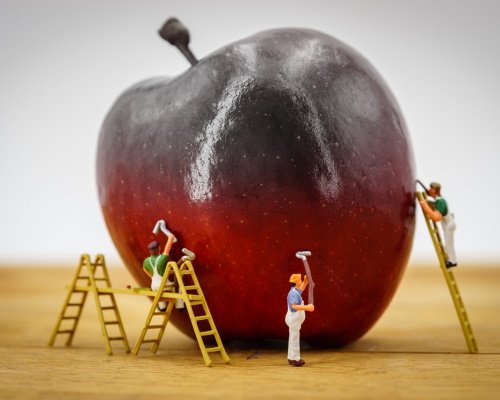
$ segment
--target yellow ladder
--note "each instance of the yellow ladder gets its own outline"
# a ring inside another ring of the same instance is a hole
[[[152,343],[151,352],[156,354],[168,322],[172,313],[176,298],[166,299],[162,297],[168,282],[168,278],[171,273],[172,267],[173,264],[178,265],[174,262],[169,262],[165,270],[162,281],[157,291],[155,296],[144,326],[132,352],[136,356],[139,352],[142,344]],[[158,310],[159,301],[168,302],[167,307],[165,311]],[[145,338],[148,332],[149,331],[157,334],[155,338]],[[154,324],[153,319],[155,319]]]
[[[162,282],[155,297],[141,334],[134,348],[133,353],[137,355],[143,343],[152,343],[151,352],[155,353],[158,349],[164,331],[173,309],[176,298],[179,298],[183,300],[191,321],[195,335],[203,357],[206,366],[211,366],[212,362],[209,353],[219,353],[225,363],[229,363],[230,361],[214,322],[192,264],[189,259],[184,259],[180,267],[177,262],[169,262],[165,271]],[[163,291],[170,275],[173,275],[179,288],[179,294],[168,293],[168,298],[163,297]],[[169,301],[166,312],[162,313],[157,311],[157,306],[160,301]],[[157,330],[156,338],[152,339],[145,339],[148,330]],[[163,317],[161,323],[150,324],[155,314]],[[208,347],[204,339],[211,339],[216,342],[212,347]],[[191,279],[192,283],[186,284],[184,280],[187,277]],[[203,331],[200,327],[203,323],[205,327]]]
[[[102,293],[98,290],[103,287],[111,289],[111,285],[103,254],[97,255],[95,261],[92,263],[88,254],[81,254],[80,261],[78,267],[72,282],[69,288],[58,319],[56,323],[49,341],[49,346],[53,346],[57,336],[61,334],[69,334],[65,345],[70,347],[89,291],[93,293],[97,309],[102,334],[105,340],[106,349],[108,354],[112,354],[111,341],[122,341],[126,352],[131,352],[127,339],[116,301],[113,293]],[[119,336],[110,336],[107,328],[111,326],[116,326],[119,332]],[[108,298],[108,302],[100,302],[103,296]],[[82,290],[78,288],[82,286],[88,287],[88,290]],[[69,327],[64,327],[65,321],[68,321]],[[84,285],[78,284],[82,281],[86,281]]]
[[[465,307],[452,271],[446,267],[447,257],[439,231],[437,223],[429,218],[423,209],[422,210],[426,223],[426,224],[434,246],[438,257],[441,269],[443,273],[455,307],[462,329],[470,353],[478,353],[478,348],[477,343],[470,323],[467,314]],[[426,200],[426,194],[423,192],[416,192],[417,200]]]

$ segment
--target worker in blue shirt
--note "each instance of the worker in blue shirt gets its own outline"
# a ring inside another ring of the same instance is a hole
[[[292,274],[289,280],[291,287],[287,297],[287,313],[285,319],[285,321],[289,328],[288,357],[289,365],[299,367],[305,364],[305,361],[300,358],[300,332],[301,326],[305,319],[305,311],[311,312],[315,310],[313,304],[304,305],[304,303],[301,296],[308,284],[308,277],[304,275],[304,280],[303,282],[301,274]]]

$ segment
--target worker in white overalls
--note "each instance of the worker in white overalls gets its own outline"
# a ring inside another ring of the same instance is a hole
[[[424,200],[420,201],[422,208],[429,218],[435,222],[439,222],[440,220],[443,229],[445,250],[447,256],[446,267],[449,268],[457,266],[457,261],[454,244],[454,233],[456,229],[456,225],[453,213],[449,210],[447,202],[441,195],[441,185],[436,182],[431,182],[430,188],[426,190],[428,195],[432,198],[434,203],[431,208],[428,202]]]
[[[151,255],[144,260],[143,265],[143,269],[147,275],[151,278],[151,289],[156,290],[160,287],[167,264],[169,260],[169,253],[174,240],[174,234],[169,233],[166,245],[162,254],[160,254],[160,244],[156,241],[151,242],[148,246]],[[162,312],[166,311],[166,302],[159,302],[158,307]],[[181,301],[176,303],[176,308],[183,308],[182,299],[177,299]],[[167,280],[166,285],[173,285],[173,282]]]
[[[300,358],[300,332],[301,326],[305,319],[305,311],[311,312],[315,310],[313,304],[304,305],[301,295],[307,286],[308,284],[308,278],[306,275],[303,282],[302,279],[301,274],[292,274],[289,280],[291,285],[291,289],[287,297],[287,313],[285,319],[285,321],[289,328],[288,357],[288,361],[289,365],[299,367],[305,364],[305,361]]]

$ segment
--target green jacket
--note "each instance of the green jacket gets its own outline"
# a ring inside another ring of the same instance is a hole
[[[436,197],[436,200],[435,205],[437,210],[444,216],[446,216],[448,213],[448,208],[447,203],[445,199],[441,197]]]
[[[160,254],[161,255],[151,256],[146,258],[143,263],[143,268],[146,270],[153,276],[154,274],[153,266],[155,266],[156,264],[157,271],[162,277],[165,271],[166,267],[166,266],[169,260],[169,256],[168,255]]]

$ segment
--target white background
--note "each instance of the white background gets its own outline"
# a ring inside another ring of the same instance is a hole
[[[178,17],[190,29],[192,50],[199,59],[229,43],[266,29],[282,27],[308,27],[335,36],[363,53],[385,78],[399,102],[411,133],[419,178],[426,182],[437,180],[444,184],[443,193],[457,217],[456,248],[461,263],[488,262],[500,265],[500,246],[497,230],[500,221],[496,208],[500,201],[498,177],[500,169],[498,122],[500,111],[500,1],[273,1],[194,1],[0,0],[0,265],[64,263],[74,266],[81,252],[103,252],[116,264],[119,259],[107,232],[98,202],[95,178],[95,158],[98,134],[103,118],[118,95],[133,83],[152,76],[179,74],[189,66],[178,51],[159,38],[156,32],[169,15]],[[433,248],[419,211],[412,260],[414,264],[434,260]]]

